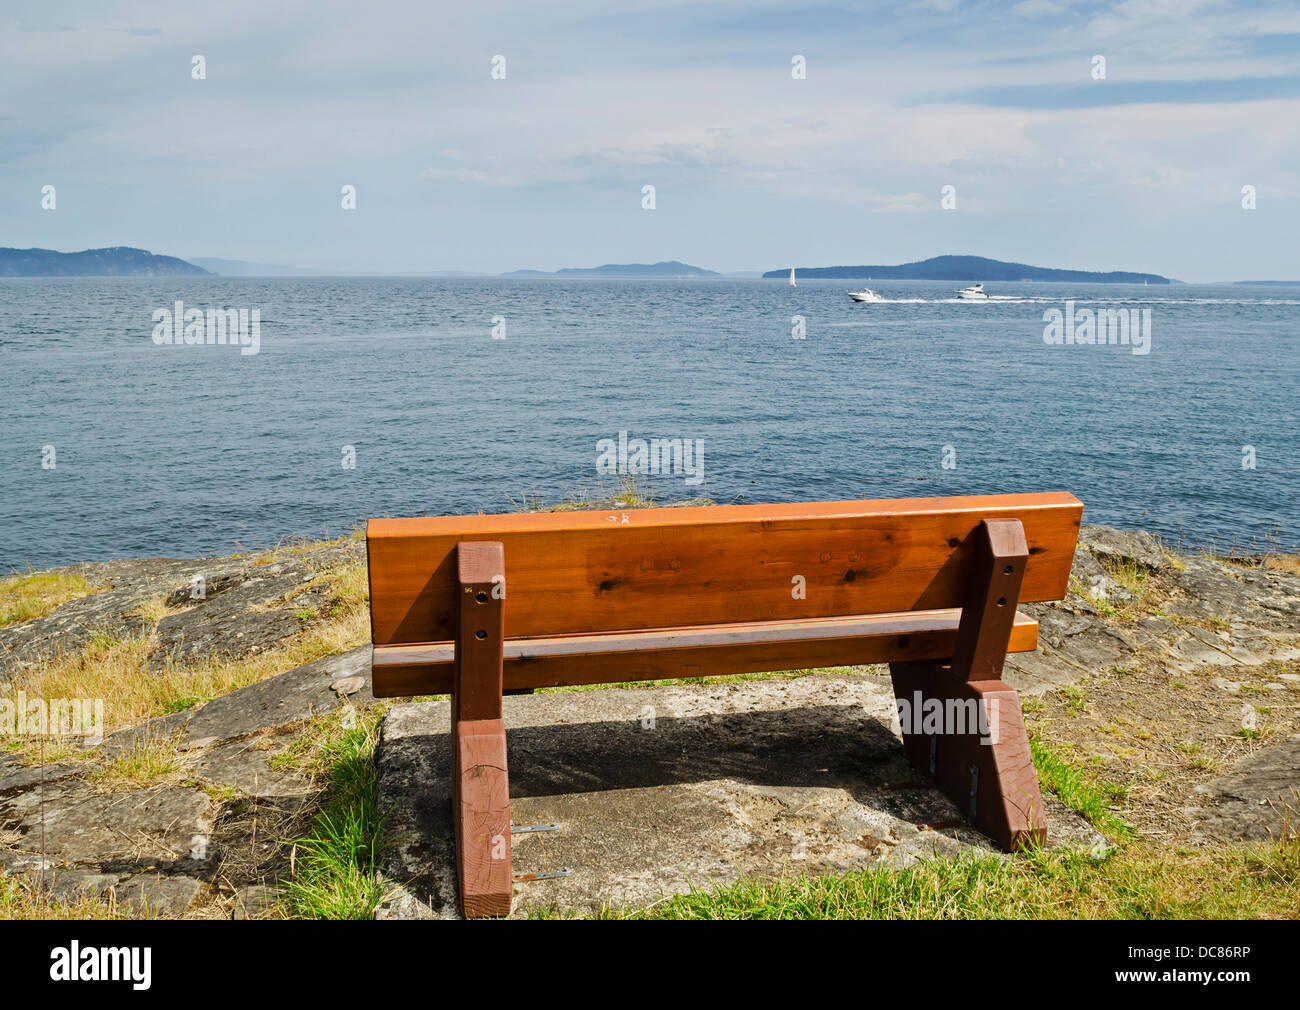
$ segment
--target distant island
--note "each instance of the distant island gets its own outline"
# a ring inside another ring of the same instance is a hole
[[[0,247],[0,277],[181,276],[209,276],[207,270],[176,257],[156,255],[146,250],[129,247],[113,247],[66,253],[40,248],[24,249]]]
[[[502,276],[567,277],[665,278],[720,277],[720,273],[676,261],[668,261],[651,264],[608,264],[592,268],[566,268],[551,272],[534,270],[514,270]]]
[[[895,266],[877,265],[823,267],[819,268],[797,267],[797,276],[805,278],[962,281],[1044,281],[1097,283],[1160,284],[1176,283],[1168,278],[1154,274],[1121,271],[1099,272],[1045,268],[975,256],[944,255],[925,260]],[[788,276],[790,267],[764,272],[763,278],[780,278]]]
[[[465,271],[374,273],[320,269],[209,257],[182,258],[154,254],[139,248],[121,246],[63,253],[54,250],[0,247],[0,278],[145,276],[160,277],[317,277],[336,276],[471,277],[493,275]],[[1156,274],[1122,271],[1100,272],[1039,267],[975,256],[944,255],[917,262],[894,265],[795,267],[798,278],[1009,282],[1026,281],[1170,285],[1181,282]],[[674,260],[652,263],[609,264],[588,268],[565,268],[554,271],[522,269],[496,275],[500,277],[654,279],[730,278],[787,278],[790,267],[767,271],[722,273]],[[1238,281],[1229,283],[1280,286],[1299,282],[1275,281]]]

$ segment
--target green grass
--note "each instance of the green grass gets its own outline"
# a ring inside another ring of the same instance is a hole
[[[1066,698],[1066,710],[1072,716],[1078,716],[1086,710],[1087,702],[1086,690],[1082,687],[1077,685],[1066,685],[1061,689]]]
[[[905,868],[881,867],[847,874],[813,877],[801,874],[760,881],[744,880],[729,886],[672,896],[643,909],[604,909],[601,919],[1122,919],[1293,918],[1300,910],[1300,840],[1291,834],[1277,843],[1258,847],[1243,846],[1188,854],[1160,854],[1140,846],[1099,857],[1073,849],[1032,850],[1014,858],[969,854],[957,859],[929,858]],[[547,909],[534,913],[535,918],[565,917],[561,910]]]
[[[161,703],[162,711],[166,714],[173,714],[194,708],[212,699],[204,696],[191,695],[171,698]]]
[[[1098,559],[1102,568],[1111,579],[1134,596],[1141,596],[1147,576],[1146,569],[1129,559],[1118,559],[1103,557]]]
[[[51,572],[43,572],[10,576],[0,579],[0,627],[45,616],[63,603],[89,594],[93,590],[84,578],[63,573]]]
[[[1031,750],[1041,787],[1059,798],[1066,807],[1079,814],[1100,830],[1113,838],[1127,839],[1136,838],[1136,829],[1109,809],[1115,799],[1123,797],[1123,790],[1113,786],[1100,786],[1087,779],[1080,771],[1038,737],[1030,741]]]
[[[326,919],[370,919],[387,892],[380,875],[380,853],[385,842],[384,819],[379,806],[378,783],[374,757],[380,711],[361,713],[350,727],[334,716],[335,732],[321,733],[315,742],[316,756],[328,779],[325,802],[305,837],[284,844],[292,845],[294,871],[283,895],[287,914],[299,918]]]

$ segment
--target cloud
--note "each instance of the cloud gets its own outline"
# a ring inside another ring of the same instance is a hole
[[[1035,19],[1061,15],[1069,10],[1068,4],[1054,0],[1022,0],[1011,8],[1010,14],[1030,19]]]
[[[339,184],[358,184],[374,240],[396,246],[415,206],[436,213],[452,243],[454,222],[522,244],[587,241],[607,229],[629,244],[647,235],[600,216],[648,183],[659,185],[664,209],[698,198],[701,210],[676,233],[685,244],[711,214],[745,222],[887,218],[895,223],[979,219],[990,234],[1028,206],[1079,206],[1097,221],[1163,214],[1165,223],[1246,181],[1267,186],[1272,198],[1295,189],[1294,166],[1300,163],[1300,79],[1296,73],[1300,12],[1283,5],[1243,6],[1207,0],[1128,0],[1099,9],[1050,0],[1023,0],[998,18],[981,2],[882,7],[868,19],[851,7],[792,8],[772,0],[740,8],[697,0],[663,0],[629,9],[583,0],[554,9],[509,3],[499,12],[396,3],[373,17],[344,2],[265,4],[240,0],[207,11],[136,0],[112,12],[90,3],[66,3],[58,16],[79,30],[33,29],[0,37],[0,86],[25,98],[0,120],[0,181],[19,192],[35,177],[60,182],[61,205],[94,190],[73,225],[110,230],[126,215],[165,231],[178,207],[207,227],[236,227],[252,241],[273,227],[303,246],[266,252],[285,261],[318,262],[321,243],[365,255],[365,247],[314,208],[336,209]],[[0,209],[0,226],[39,246],[42,222]],[[957,185],[962,218],[938,217],[939,186]],[[750,240],[713,228],[706,241],[748,257]],[[1094,83],[1089,74],[1092,54],[1106,54],[1110,79]],[[508,55],[508,79],[492,81],[489,62],[496,52]],[[191,54],[208,56],[208,79],[190,78]],[[808,56],[807,80],[790,78],[791,54]],[[1180,252],[1157,225],[1143,240]]]

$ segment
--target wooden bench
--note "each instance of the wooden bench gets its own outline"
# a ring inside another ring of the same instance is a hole
[[[889,663],[900,710],[954,712],[973,705],[996,726],[993,733],[902,719],[905,752],[979,827],[1007,849],[1045,837],[1042,804],[1017,694],[1000,679],[1005,655],[1037,647],[1037,622],[1017,612],[1018,603],[1064,598],[1082,515],[1082,503],[1067,493],[1017,495],[370,520],[367,533],[373,640],[373,691],[379,697],[451,693],[454,818],[462,903],[466,916],[508,915],[511,903],[510,810],[502,694],[550,686],[690,677],[853,664]]]

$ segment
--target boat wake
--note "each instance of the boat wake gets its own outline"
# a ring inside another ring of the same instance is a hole
[[[883,297],[869,304],[952,304],[973,305],[994,303],[1001,304],[1030,304],[1059,305],[1066,300],[1072,301],[1077,305],[1135,304],[1164,305],[1214,305],[1291,306],[1300,305],[1300,299],[1244,299],[1222,298],[1160,298],[1138,297],[1086,298],[1065,295],[1053,297],[1040,296],[1030,297],[1007,295],[990,295],[981,299],[959,298],[955,297],[934,299],[918,298],[893,298]]]

